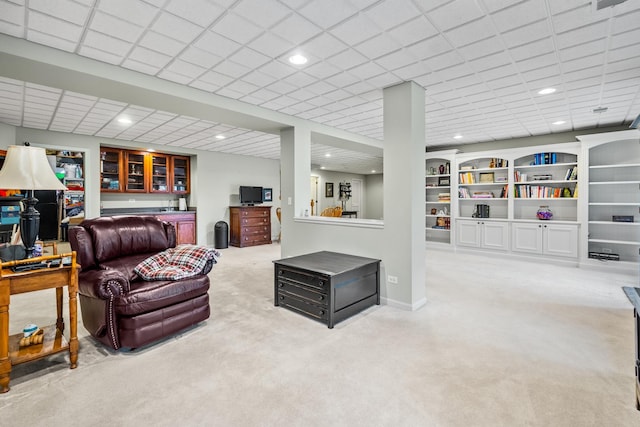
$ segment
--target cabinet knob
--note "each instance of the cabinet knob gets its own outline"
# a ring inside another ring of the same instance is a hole
[[[318,298],[319,302],[320,301],[324,300],[324,295],[320,295]]]
[[[320,315],[324,315],[325,313],[325,311],[324,310],[320,310],[319,313]]]
[[[281,299],[279,300],[283,300],[286,298],[283,296],[278,297]]]
[[[283,283],[279,283],[278,285],[281,289],[282,287],[283,289],[284,285]]]
[[[279,275],[284,275],[284,271],[282,270],[280,270],[279,273]]]

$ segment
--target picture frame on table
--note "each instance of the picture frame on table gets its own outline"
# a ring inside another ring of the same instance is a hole
[[[273,200],[272,195],[272,188],[263,188],[263,201],[266,202],[270,202]]]
[[[334,197],[334,185],[332,182],[328,182],[326,183],[325,184],[325,197],[329,198]]]

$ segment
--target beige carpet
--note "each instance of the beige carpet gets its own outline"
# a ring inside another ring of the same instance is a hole
[[[279,244],[251,248],[228,248],[211,275],[212,318],[199,326],[156,345],[130,353],[112,352],[92,342],[80,324],[81,346],[78,369],[68,370],[66,354],[14,367],[10,393],[0,395],[0,426],[513,426],[640,426],[640,414],[634,407],[634,358],[633,311],[620,286],[637,284],[638,278],[588,270],[463,254],[427,252],[427,306],[414,313],[379,305],[336,325],[333,329],[273,305],[273,259],[279,258]],[[53,291],[16,296],[11,303],[11,332],[17,332],[27,323],[49,324],[54,316]]]

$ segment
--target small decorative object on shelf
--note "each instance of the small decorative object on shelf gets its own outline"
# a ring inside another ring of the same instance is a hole
[[[549,220],[553,217],[553,213],[552,212],[549,208],[548,206],[540,206],[540,207],[537,211],[537,218],[541,220]]]

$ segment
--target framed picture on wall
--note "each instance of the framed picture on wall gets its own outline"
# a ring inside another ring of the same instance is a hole
[[[272,197],[272,189],[270,188],[263,188],[263,201],[266,202],[270,202],[273,200]]]
[[[330,197],[334,197],[333,192],[334,187],[333,183],[329,182],[325,183],[325,197],[330,198]]]

